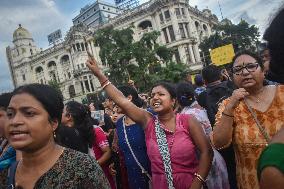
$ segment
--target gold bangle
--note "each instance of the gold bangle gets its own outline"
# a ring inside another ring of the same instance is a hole
[[[111,82],[109,80],[107,83],[102,86],[102,90],[104,90],[105,87],[111,84]]]
[[[194,177],[195,175],[197,179],[201,182],[202,182],[203,185],[206,184],[205,178],[204,180],[203,178],[200,174],[196,173],[194,173]]]

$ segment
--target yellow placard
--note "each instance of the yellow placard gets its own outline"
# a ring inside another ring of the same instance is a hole
[[[212,63],[219,66],[222,65],[229,63],[231,63],[234,56],[235,56],[234,49],[232,44],[231,44],[216,48],[210,51],[210,55]]]

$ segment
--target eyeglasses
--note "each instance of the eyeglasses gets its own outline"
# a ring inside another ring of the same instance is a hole
[[[254,72],[256,71],[259,65],[257,62],[255,63],[249,63],[245,65],[243,63],[243,66],[234,66],[232,69],[232,73],[236,75],[240,75],[243,74],[243,70],[246,69],[249,73]]]

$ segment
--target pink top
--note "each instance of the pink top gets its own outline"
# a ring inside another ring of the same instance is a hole
[[[102,158],[100,157],[104,154],[103,153],[101,149],[105,147],[108,147],[109,145],[106,135],[102,129],[101,127],[95,127],[93,131],[94,131],[95,139],[95,140],[93,144],[93,149],[96,159]]]
[[[102,148],[106,147],[110,146],[109,145],[106,134],[104,132],[101,127],[96,127],[92,130],[94,131],[95,139],[93,143],[93,149],[96,159],[97,160],[101,158],[103,154]],[[107,164],[103,165],[102,164],[102,168],[110,184],[111,188],[111,189],[115,189],[115,183],[111,175]]]
[[[176,129],[174,133],[166,129],[162,126],[166,134],[168,144],[170,152],[172,167],[173,171],[174,185],[175,189],[182,189],[189,188],[191,185],[194,177],[194,173],[197,171],[198,163],[196,152],[196,147],[193,143],[192,139],[189,132],[190,128],[188,122],[191,116],[183,114],[176,114]],[[153,189],[158,189],[162,188],[164,189],[168,188],[167,182],[165,174],[163,162],[160,154],[156,138],[154,119],[153,117],[149,122],[145,130],[147,150],[148,155],[151,162],[152,175],[152,179]]]

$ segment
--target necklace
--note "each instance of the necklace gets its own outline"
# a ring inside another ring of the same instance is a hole
[[[258,96],[264,92],[265,87],[264,87],[260,90],[261,91],[254,96],[250,96],[252,97],[256,99],[257,100],[253,100],[254,102],[259,103],[261,102],[261,100]]]

